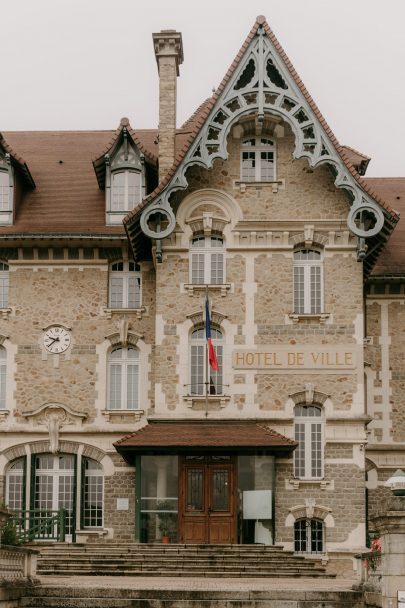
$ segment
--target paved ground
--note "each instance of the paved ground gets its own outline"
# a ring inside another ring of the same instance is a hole
[[[311,591],[338,591],[351,590],[353,585],[357,583],[357,579],[325,579],[303,578],[290,579],[270,578],[250,578],[246,579],[221,577],[215,578],[155,577],[86,576],[74,577],[64,576],[48,576],[39,578],[42,584],[48,586],[79,586],[83,588],[109,588],[132,589],[204,590],[239,591],[261,591],[278,590]]]

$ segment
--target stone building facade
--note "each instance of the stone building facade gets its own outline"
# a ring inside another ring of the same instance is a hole
[[[3,499],[20,515],[20,526],[38,538],[56,537],[49,519],[63,509],[67,511],[66,540],[159,542],[163,535],[184,543],[279,543],[296,552],[329,560],[334,570],[350,571],[353,557],[366,543],[367,519],[385,489],[384,482],[396,468],[404,466],[403,382],[404,287],[399,215],[405,180],[363,178],[369,158],[338,143],[262,16],[258,18],[219,88],[180,129],[176,129],[176,81],[183,58],[181,34],[170,30],[153,35],[160,80],[160,131],[136,130],[123,118],[116,132],[4,133],[0,141],[0,360],[0,475]],[[207,310],[218,366],[210,364],[207,354]]]

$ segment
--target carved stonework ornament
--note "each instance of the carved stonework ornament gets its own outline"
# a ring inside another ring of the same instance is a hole
[[[112,346],[120,346],[124,347],[129,346],[136,346],[138,340],[142,338],[144,335],[129,331],[129,321],[125,319],[121,319],[118,325],[118,331],[115,332],[106,336],[106,339],[109,340]]]
[[[76,425],[84,420],[88,415],[76,412],[67,407],[60,404],[46,404],[35,410],[35,411],[23,414],[24,417],[32,420],[35,425],[42,425],[47,426],[49,435],[49,448],[51,453],[56,454],[59,452],[59,438],[61,427],[69,425]]]
[[[349,192],[352,202],[348,215],[348,226],[351,232],[357,236],[367,238],[377,235],[384,226],[384,213],[376,201],[368,194],[354,177],[338,152],[328,132],[320,120],[315,107],[311,104],[282,53],[278,42],[265,21],[264,16],[256,20],[255,34],[250,36],[242,58],[231,73],[229,78],[213,97],[205,123],[179,165],[162,192],[145,207],[140,219],[141,230],[150,238],[163,239],[172,234],[176,224],[173,210],[169,201],[173,193],[188,186],[187,175],[188,169],[194,165],[211,168],[216,159],[227,160],[227,137],[231,129],[235,132],[234,126],[253,117],[257,127],[265,122],[272,124],[273,133],[280,122],[288,123],[295,136],[294,159],[306,158],[311,168],[326,164],[331,167],[335,176],[335,186]],[[131,240],[136,237],[132,223],[136,224],[135,215],[127,224]]]
[[[305,386],[305,401],[306,405],[310,405],[313,403],[314,399],[314,394],[315,388],[313,383],[306,383]]]

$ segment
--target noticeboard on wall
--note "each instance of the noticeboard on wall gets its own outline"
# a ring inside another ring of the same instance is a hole
[[[256,490],[252,491],[243,491],[243,519],[264,520],[272,518],[272,490]]]
[[[405,608],[405,591],[398,591],[398,608]]]

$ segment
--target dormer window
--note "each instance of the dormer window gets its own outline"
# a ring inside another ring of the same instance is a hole
[[[97,160],[95,166],[99,181],[100,187],[105,187],[106,195],[106,223],[110,225],[121,225],[124,217],[138,205],[146,193],[145,158],[132,138],[126,118],[121,123],[123,129],[112,146],[110,152]]]
[[[13,211],[12,188],[10,188],[10,179],[9,172],[0,168],[0,224],[12,224]]]
[[[242,140],[241,149],[241,181],[250,182],[270,182],[275,181],[276,177],[275,166],[275,145],[273,140],[263,137],[253,137]]]
[[[112,174],[111,203],[111,207],[110,212],[127,212],[133,209],[141,200],[141,173],[137,171],[123,170],[125,171],[117,171]]]

